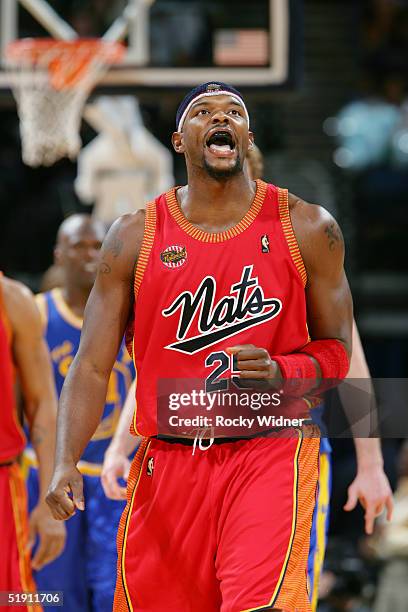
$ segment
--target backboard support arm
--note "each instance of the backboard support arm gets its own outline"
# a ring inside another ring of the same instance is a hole
[[[117,18],[104,35],[103,39],[110,41],[119,41],[129,34],[129,43],[128,60],[133,64],[143,66],[147,65],[150,59],[150,41],[149,28],[150,24],[149,13],[150,7],[154,0],[129,0],[128,4],[125,9],[122,15]]]
[[[63,19],[59,16],[49,4],[44,0],[18,0],[21,5],[55,38],[63,40],[72,40],[77,38],[78,36],[74,29]]]
[[[4,58],[5,49],[10,43],[16,39],[18,27],[18,13],[17,0],[1,0],[0,5],[0,58]]]

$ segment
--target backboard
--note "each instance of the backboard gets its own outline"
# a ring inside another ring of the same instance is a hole
[[[0,55],[3,60],[6,45],[14,39],[29,36],[35,37],[52,35],[61,38],[101,36],[108,30],[115,37],[121,26],[121,17],[127,9],[126,43],[127,53],[124,61],[106,74],[101,85],[107,89],[135,92],[142,89],[187,88],[202,82],[213,80],[225,81],[244,88],[274,89],[293,86],[300,74],[302,34],[301,29],[302,1],[297,0],[83,0],[79,3],[70,0],[1,0]],[[3,63],[0,72],[0,90],[7,91],[10,87]]]

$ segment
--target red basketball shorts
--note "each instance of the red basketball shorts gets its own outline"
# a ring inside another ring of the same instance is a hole
[[[261,438],[214,444],[206,451],[196,449],[193,456],[192,446],[153,439],[144,441],[133,463],[128,484],[128,503],[121,520],[118,535],[118,576],[115,597],[114,612],[247,612],[271,607],[290,612],[306,612],[311,610],[307,590],[307,561],[318,474],[319,440],[296,431],[292,437]]]
[[[1,537],[0,572],[0,592],[16,591],[35,592],[36,588],[32,578],[29,552],[27,548],[28,533],[27,516],[27,503],[25,485],[18,464],[13,464],[8,466],[0,466],[0,515]],[[1,611],[20,612],[26,612],[34,610],[42,610],[42,606],[12,605],[14,606],[0,606]]]

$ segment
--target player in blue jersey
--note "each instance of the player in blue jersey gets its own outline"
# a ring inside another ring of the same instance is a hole
[[[36,574],[37,590],[59,590],[64,592],[64,609],[68,612],[111,612],[116,578],[116,535],[118,523],[125,503],[107,499],[101,486],[100,475],[104,454],[114,433],[128,389],[134,377],[134,368],[123,343],[112,372],[102,421],[86,449],[78,466],[84,477],[84,492],[86,500],[86,510],[76,513],[67,524],[67,541],[65,551],[58,559]],[[87,215],[73,215],[65,220],[59,229],[55,251],[55,259],[62,272],[63,286],[46,293],[38,295],[36,299],[43,318],[45,336],[51,355],[57,392],[60,394],[68,369],[78,349],[85,306],[95,278],[99,257],[99,252],[105,233],[104,226]],[[25,454],[25,463],[29,465],[28,478],[29,500],[31,508],[35,505],[38,494],[38,476],[32,451],[29,447]]]

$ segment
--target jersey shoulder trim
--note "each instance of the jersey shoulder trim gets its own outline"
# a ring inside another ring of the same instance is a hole
[[[307,281],[307,273],[295,234],[294,232],[290,215],[288,199],[288,189],[283,189],[278,187],[278,194],[279,214],[283,231],[291,256],[300,276],[304,287],[306,287]]]
[[[156,199],[146,204],[146,212],[145,217],[144,232],[141,246],[135,270],[133,287],[134,293],[134,303],[136,304],[138,294],[144,275],[150,254],[154,241],[156,229],[156,220],[157,216],[156,207]],[[130,356],[134,361],[134,313],[129,319],[125,333],[125,345]]]
[[[134,297],[136,302],[137,297],[143,278],[151,250],[153,246],[156,228],[156,201],[152,201],[147,204],[146,209],[144,232],[143,238],[136,267],[134,279]]]
[[[36,295],[35,296],[35,301],[40,314],[43,330],[45,330],[48,324],[48,307],[47,300],[44,293],[40,293]]]
[[[64,321],[73,327],[80,330],[82,329],[83,322],[82,318],[77,316],[70,308],[63,298],[62,292],[60,288],[55,288],[50,291],[48,295],[50,299],[53,303],[58,313]]]
[[[7,313],[5,305],[5,299],[4,301],[2,282],[3,274],[0,270],[0,318],[3,322],[9,346],[11,346],[13,335],[13,331],[10,319]]]

